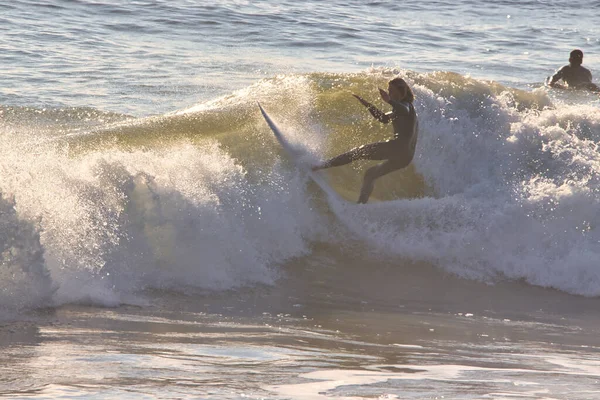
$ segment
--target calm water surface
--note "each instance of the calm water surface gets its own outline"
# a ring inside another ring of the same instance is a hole
[[[597,1],[562,2],[558,1],[408,1],[400,3],[389,1],[308,2],[270,1],[215,1],[210,4],[182,1],[52,1],[47,2],[21,1],[1,5],[0,36],[2,75],[1,103],[26,106],[89,106],[104,110],[146,115],[172,111],[229,93],[264,77],[301,72],[345,72],[362,70],[372,66],[391,66],[423,72],[438,70],[455,72],[498,81],[522,88],[539,84],[558,67],[566,63],[569,51],[577,46],[585,51],[585,62],[592,68],[600,62],[600,19]]]

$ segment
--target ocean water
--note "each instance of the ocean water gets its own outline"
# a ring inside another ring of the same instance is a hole
[[[474,399],[600,399],[600,319],[598,315],[600,288],[600,97],[595,93],[546,89],[542,81],[565,63],[572,48],[584,50],[584,65],[600,77],[600,4],[596,1],[359,1],[212,1],[51,1],[0,3],[0,138],[0,397],[87,398],[319,399],[323,398]],[[385,109],[376,91],[394,77],[403,76],[415,91],[421,130],[412,166],[379,179],[369,205],[354,205],[367,161],[321,172],[337,196],[319,188],[285,156],[258,110],[259,101],[306,160],[312,163],[369,142],[387,139],[392,132],[372,119],[350,94],[357,93]]]

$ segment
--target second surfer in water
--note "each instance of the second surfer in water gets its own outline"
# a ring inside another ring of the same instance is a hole
[[[352,95],[367,108],[374,118],[383,123],[393,122],[394,138],[383,142],[378,142],[360,146],[313,167],[313,170],[317,170],[344,165],[356,160],[364,159],[373,160],[386,160],[381,163],[368,169],[365,174],[359,198],[357,203],[367,203],[369,197],[373,190],[376,179],[391,172],[404,168],[409,165],[414,156],[418,133],[418,119],[413,105],[414,95],[407,83],[401,78],[395,78],[388,83],[388,91],[379,88],[380,96],[384,101],[392,106],[392,111],[387,113],[382,112],[373,105],[357,95]]]
[[[600,92],[600,88],[596,84],[592,83],[592,75],[590,71],[581,65],[583,62],[583,51],[576,49],[570,52],[569,64],[564,66],[557,71],[553,76],[548,78],[546,82],[548,86],[561,88],[565,88],[557,82],[561,80],[566,84],[568,88],[583,89],[587,89],[594,92]]]

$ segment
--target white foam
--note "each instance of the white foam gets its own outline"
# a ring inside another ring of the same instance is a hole
[[[422,86],[415,85],[421,128],[415,163],[416,171],[422,175],[430,191],[427,197],[360,206],[341,206],[336,208],[338,217],[358,235],[366,239],[377,248],[411,259],[433,263],[464,277],[492,282],[498,277],[524,280],[533,284],[588,296],[600,295],[600,272],[597,267],[600,251],[599,179],[600,159],[596,143],[600,140],[600,110],[590,106],[566,106],[542,111],[518,110],[507,94],[496,96],[463,89],[457,96],[443,97]]]
[[[120,150],[109,146],[72,155],[31,127],[3,126],[0,153],[0,191],[15,198],[15,205],[0,204],[12,216],[2,229],[5,250],[14,239],[32,262],[10,264],[1,273],[32,270],[43,288],[29,288],[29,271],[16,280],[4,277],[5,304],[48,304],[53,289],[59,287],[52,301],[115,305],[144,288],[224,290],[252,284],[272,284],[279,276],[278,264],[309,251],[308,241],[329,239],[335,242],[346,238],[322,235],[330,230],[330,221],[315,207],[307,188],[307,178],[284,162],[276,162],[270,170],[249,176],[247,169],[215,141],[207,139],[199,145],[181,141],[161,149]],[[464,277],[492,281],[498,278],[523,279],[533,284],[589,296],[600,295],[600,273],[597,267],[600,251],[599,177],[600,161],[596,143],[600,141],[600,112],[593,106],[562,106],[539,111],[521,107],[510,91],[495,95],[483,81],[446,91],[436,77],[412,74],[421,82],[412,84],[416,92],[421,129],[414,166],[429,188],[425,197],[358,206],[330,197],[330,205],[342,223],[377,250],[435,264]],[[206,108],[186,110],[187,115],[199,112],[252,111],[260,123],[256,132],[269,133],[253,100],[260,99],[295,145],[306,148],[308,157],[321,157],[327,132],[311,114],[314,93],[310,77],[289,76],[259,82],[251,91],[241,91]],[[293,114],[275,106],[293,89],[296,95],[290,108],[303,110]]]
[[[14,207],[14,202],[0,197],[0,318],[27,308],[44,304],[51,304],[51,298],[54,288],[43,258],[43,249],[40,243],[38,227],[30,222],[19,217]]]
[[[39,243],[44,249],[43,267],[49,271],[58,289],[54,297],[57,303],[74,302],[114,306],[138,290],[149,288],[224,290],[257,283],[272,284],[278,276],[277,265],[284,260],[307,252],[306,239],[318,226],[308,198],[303,194],[306,178],[281,167],[272,169],[261,186],[248,181],[245,170],[213,141],[202,146],[183,143],[161,150],[124,152],[119,150],[97,151],[73,157],[50,150],[36,156],[35,162],[18,154],[10,154],[15,174],[0,178],[0,187],[14,195],[18,209],[25,220],[38,220],[42,234]],[[16,292],[10,296],[23,297]]]
[[[295,399],[310,400],[322,399],[331,397],[328,392],[346,387],[350,388],[357,387],[364,391],[366,385],[373,385],[390,381],[425,381],[429,380],[455,382],[474,382],[473,377],[464,377],[468,373],[481,375],[486,378],[481,381],[489,383],[510,383],[514,385],[540,387],[538,382],[508,380],[505,375],[530,373],[538,371],[523,369],[495,368],[487,368],[463,365],[449,365],[391,365],[402,372],[392,372],[386,371],[390,366],[384,366],[380,371],[378,366],[371,366],[367,369],[341,370],[334,369],[328,370],[320,370],[303,374],[299,376],[310,381],[305,383],[282,385],[274,385],[264,388],[281,396],[289,396]],[[361,396],[341,396],[335,398],[350,399],[364,398]],[[391,387],[390,391],[397,391],[398,385],[392,383],[383,388]],[[538,390],[530,390],[531,393],[545,392],[545,387]],[[381,396],[391,396],[385,394]]]

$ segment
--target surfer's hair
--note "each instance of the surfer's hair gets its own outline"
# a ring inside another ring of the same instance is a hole
[[[415,98],[414,93],[410,87],[404,79],[400,78],[393,78],[389,83],[397,87],[406,87],[406,94],[403,100],[403,101],[407,101],[411,103],[413,102]]]

